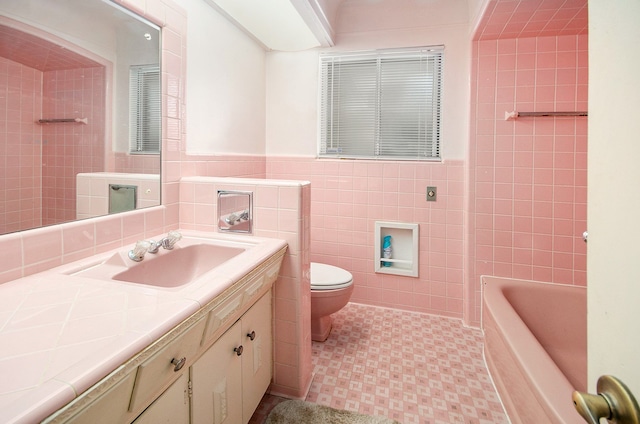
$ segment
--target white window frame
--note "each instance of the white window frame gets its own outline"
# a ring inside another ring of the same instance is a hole
[[[129,149],[131,154],[159,154],[161,142],[161,78],[159,65],[136,65],[130,67],[130,83],[129,87],[130,105],[130,132]]]
[[[410,49],[332,54],[320,54],[319,124],[318,157],[323,158],[342,158],[396,160],[440,160],[440,143],[443,46]]]

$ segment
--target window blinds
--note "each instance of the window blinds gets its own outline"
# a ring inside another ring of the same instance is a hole
[[[130,72],[130,152],[134,154],[140,154],[159,153],[160,149],[161,113],[160,74],[159,65],[142,65],[140,66],[132,66]]]
[[[442,49],[429,48],[415,51],[379,52],[369,54],[328,56],[321,57],[320,156],[334,157],[404,159],[421,160],[439,158],[440,109],[442,70]]]

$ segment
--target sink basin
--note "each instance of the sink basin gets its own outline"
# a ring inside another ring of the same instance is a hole
[[[156,254],[147,253],[142,262],[135,262],[129,259],[124,252],[118,252],[102,263],[71,273],[71,275],[107,280],[112,280],[168,288],[182,286],[193,281],[202,275],[245,251],[245,247],[237,247],[225,245],[201,243],[182,246],[177,246],[172,250],[161,250]]]
[[[181,286],[195,279],[226,261],[242,253],[244,249],[232,247],[206,244],[197,244],[170,251],[163,255],[155,256],[148,254],[143,261],[113,276],[113,280],[164,287],[174,287]]]

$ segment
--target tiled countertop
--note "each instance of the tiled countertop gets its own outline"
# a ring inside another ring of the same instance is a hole
[[[178,288],[156,288],[151,286],[100,280],[65,274],[84,265],[108,258],[117,251],[128,250],[128,246],[0,285],[0,423],[34,422],[40,421],[73,399],[210,301],[256,266],[287,245],[284,241],[250,236],[184,231],[185,236],[230,240],[253,245],[250,249],[226,262],[194,282]]]

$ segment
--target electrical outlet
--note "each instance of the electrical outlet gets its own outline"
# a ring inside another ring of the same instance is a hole
[[[433,186],[429,186],[427,187],[426,196],[426,200],[429,201],[436,201],[437,197],[437,187]]]

